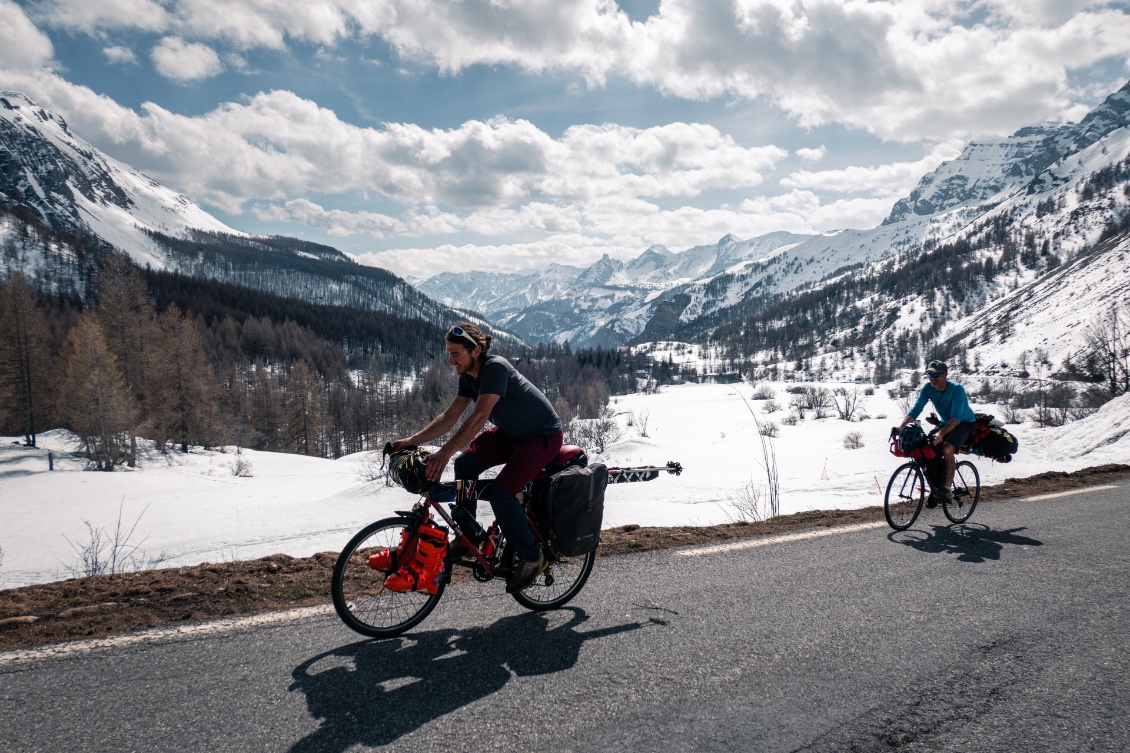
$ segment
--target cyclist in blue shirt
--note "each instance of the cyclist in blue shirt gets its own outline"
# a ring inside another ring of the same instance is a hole
[[[925,375],[929,381],[923,386],[915,403],[901,423],[899,429],[918,419],[928,400],[932,403],[942,422],[933,439],[933,444],[941,449],[946,463],[945,487],[932,493],[931,500],[936,504],[936,496],[947,502],[952,500],[952,485],[955,468],[955,453],[969,438],[975,428],[976,416],[969,403],[965,389],[961,384],[947,381],[948,365],[941,360],[931,360],[927,366]]]

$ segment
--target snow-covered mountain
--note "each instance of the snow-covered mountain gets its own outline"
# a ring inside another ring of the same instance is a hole
[[[854,307],[876,314],[865,326],[879,332],[930,326],[929,337],[965,339],[991,311],[1014,312],[1018,325],[1003,343],[995,338],[991,348],[1003,354],[1038,347],[1058,349],[1078,346],[1082,321],[1112,302],[1128,300],[1126,291],[1090,280],[1125,282],[1130,272],[1116,245],[1105,247],[1100,259],[1075,261],[1127,214],[1130,137],[1130,84],[1113,94],[1078,123],[1050,123],[1021,129],[1008,138],[971,142],[958,157],[925,176],[909,196],[896,203],[887,219],[878,227],[817,236],[769,235],[743,242],[729,235],[715,244],[696,247],[677,253],[655,246],[627,264],[606,257],[579,273],[563,291],[560,275],[546,286],[538,274],[509,278],[497,284],[506,296],[482,296],[469,304],[530,340],[569,340],[575,345],[615,345],[650,339],[702,337],[728,321],[746,320],[758,311],[838,282],[865,290],[877,275],[914,274],[921,255],[938,248],[970,247],[961,264],[988,264],[991,272],[955,291],[946,287],[902,301],[862,292]],[[1017,311],[1002,299],[1038,282],[1039,296],[1072,301],[1073,332],[1052,338],[1050,324],[1037,322],[1034,308]],[[437,279],[423,282],[420,288],[455,304],[479,274],[454,275]],[[853,343],[864,326],[855,316],[855,337],[832,329],[811,339]],[[1019,336],[1030,328],[1043,332],[1033,343]],[[1048,271],[1062,262],[1064,267],[1052,276]]]
[[[24,94],[0,91],[0,194],[11,203],[33,208],[50,227],[74,232],[87,231],[126,253],[140,265],[166,266],[166,255],[146,230],[181,238],[194,231],[246,236],[213,217],[184,196],[161,185],[131,167],[109,157],[73,133],[59,115],[46,111]]]
[[[0,244],[20,246],[18,253],[0,255],[0,278],[16,269],[44,284],[85,294],[81,281],[92,276],[87,250],[114,250],[130,257],[136,264],[227,282],[315,303],[381,311],[407,318],[420,318],[443,326],[467,316],[438,303],[386,270],[357,264],[335,248],[290,238],[253,236],[227,226],[186,197],[163,186],[129,166],[107,156],[72,132],[63,118],[40,107],[25,94],[4,91],[0,95]]]
[[[552,264],[534,273],[442,273],[418,284],[419,289],[435,299],[481,312],[484,316],[531,342],[555,340],[581,346],[617,346],[637,337],[663,307],[689,287],[709,285],[709,281],[722,274],[739,274],[753,265],[765,264],[784,249],[806,240],[809,236],[778,232],[743,241],[729,234],[714,244],[697,246],[676,254],[657,244],[627,263],[605,256],[585,269]]]

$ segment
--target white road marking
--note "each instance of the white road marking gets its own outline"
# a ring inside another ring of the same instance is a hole
[[[877,528],[887,527],[886,521],[880,521],[842,526],[766,538],[749,539],[725,544],[704,547],[677,551],[676,554],[683,556],[697,556],[722,552],[760,547],[793,541],[810,539]]]
[[[1098,486],[1087,487],[1069,491],[1026,497],[1020,501],[1036,501],[1056,498],[1080,494],[1095,491],[1114,489],[1119,487],[1115,485]]]
[[[265,613],[244,617],[185,625],[172,628],[159,628],[107,638],[60,643],[34,649],[0,652],[0,666],[49,658],[59,658],[88,653],[97,649],[110,648],[157,642],[173,638],[191,638],[227,632],[249,627],[281,623],[293,620],[334,614],[331,605]]]

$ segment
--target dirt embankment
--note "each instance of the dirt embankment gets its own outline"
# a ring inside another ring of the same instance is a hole
[[[337,553],[324,552],[305,559],[279,554],[255,560],[89,577],[0,591],[0,650],[12,650],[186,622],[238,616],[327,603],[330,575]],[[599,556],[606,556],[792,532],[883,519],[880,506],[853,510],[804,512],[755,523],[735,523],[704,527],[645,527],[629,525],[603,531]],[[982,503],[1098,485],[1130,478],[1130,465],[1107,465],[1069,473],[1046,473],[1024,479],[1014,479],[982,489]]]

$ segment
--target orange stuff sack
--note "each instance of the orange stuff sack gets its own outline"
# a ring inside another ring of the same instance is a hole
[[[396,568],[397,563],[410,561],[415,553],[415,541],[412,542],[412,546],[406,547],[409,537],[409,531],[406,527],[402,532],[399,546],[395,549],[384,549],[370,556],[367,561],[368,566],[376,570],[390,571]]]
[[[447,548],[447,531],[429,521],[418,528],[418,538],[414,555],[411,560],[407,562],[385,580],[385,585],[388,589],[399,592],[416,591],[425,591],[430,594],[437,593],[439,576],[442,572]]]

